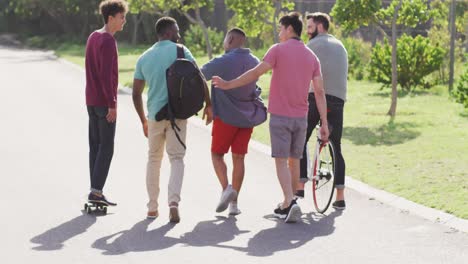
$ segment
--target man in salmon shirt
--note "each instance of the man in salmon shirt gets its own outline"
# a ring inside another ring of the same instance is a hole
[[[89,202],[97,202],[106,204],[114,207],[116,204],[109,201],[103,194],[103,190],[107,177],[113,155],[116,124],[117,108],[118,68],[118,56],[117,45],[114,35],[117,31],[122,31],[126,21],[125,16],[128,9],[126,2],[121,0],[108,0],[101,3],[99,8],[105,23],[104,27],[91,33],[88,39],[86,47],[86,59],[85,63],[86,79],[86,102],[89,119],[89,158],[91,189],[88,198]]]
[[[212,83],[222,89],[232,89],[246,84],[256,80],[263,74],[272,69],[272,77],[270,87],[268,112],[270,112],[270,128],[272,155],[275,161],[277,175],[284,195],[284,200],[274,211],[275,216],[284,219],[288,224],[299,221],[302,213],[299,206],[294,198],[294,192],[299,180],[300,164],[306,135],[308,106],[308,96],[309,88],[312,82],[322,127],[320,131],[323,140],[327,142],[329,133],[328,128],[325,96],[319,60],[314,53],[303,44],[300,38],[303,26],[299,13],[294,12],[284,16],[279,20],[280,28],[279,35],[280,43],[273,45],[267,52],[259,65],[233,80],[226,81],[217,76],[212,78]]]

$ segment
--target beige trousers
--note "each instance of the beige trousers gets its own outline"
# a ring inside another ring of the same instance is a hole
[[[166,151],[169,157],[171,166],[170,171],[170,175],[168,187],[168,205],[172,202],[179,203],[181,199],[180,196],[184,173],[184,163],[183,159],[185,155],[185,150],[177,139],[174,131],[171,127],[170,122],[167,120],[160,121],[148,120],[148,141],[149,145],[146,182],[149,201],[147,205],[149,211],[158,211],[158,203],[160,176],[160,170],[163,157],[164,147],[166,143]],[[176,120],[177,126],[181,129],[178,133],[181,139],[185,144],[187,124],[187,120]]]

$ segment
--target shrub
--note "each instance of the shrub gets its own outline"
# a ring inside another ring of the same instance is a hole
[[[365,78],[366,74],[366,67],[370,60],[370,55],[369,50],[371,50],[371,45],[358,38],[347,37],[341,39],[342,42],[346,49],[348,53],[348,71],[349,75],[357,80],[361,80]]]
[[[425,81],[424,77],[439,69],[443,61],[445,52],[442,48],[430,44],[430,40],[419,35],[414,38],[405,34],[397,40],[397,61],[398,83],[404,90],[409,91],[414,88],[420,86],[424,88],[428,88],[432,85]],[[387,86],[391,86],[391,47],[386,39],[382,45],[378,44],[373,49],[369,66],[370,78]]]
[[[454,90],[453,95],[458,103],[459,103],[463,104],[466,109],[468,109],[468,63],[465,63],[465,69],[464,73],[461,75],[456,89]]]

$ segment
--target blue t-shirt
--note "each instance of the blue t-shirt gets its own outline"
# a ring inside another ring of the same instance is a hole
[[[156,43],[141,55],[137,62],[135,71],[134,78],[140,80],[144,80],[148,85],[148,98],[147,102],[148,118],[154,120],[156,115],[163,106],[168,103],[168,97],[166,75],[166,70],[174,63],[177,58],[177,44],[169,40],[164,40]],[[184,49],[185,58],[194,62],[196,62],[189,50],[185,46]]]
[[[256,81],[243,86],[228,90],[223,90],[212,86],[211,91],[211,99],[213,107],[213,115],[219,118],[226,123],[238,127],[252,127],[264,121],[266,117],[265,107],[259,96],[260,91],[256,89]],[[226,80],[231,80],[236,78],[259,64],[259,59],[252,54],[249,49],[242,48],[239,48],[228,51],[223,55],[213,59],[200,69],[208,81],[214,76],[218,76]]]

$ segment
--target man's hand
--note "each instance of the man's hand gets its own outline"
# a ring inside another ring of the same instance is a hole
[[[147,139],[148,137],[148,127],[147,120],[145,119],[142,125],[144,134]]]
[[[107,121],[110,123],[114,123],[116,120],[117,113],[116,108],[108,108],[108,114],[106,116]]]
[[[228,88],[228,82],[222,79],[221,77],[217,76],[213,76],[212,79],[212,83],[215,87],[225,90]]]
[[[206,125],[210,124],[211,123],[213,119],[213,115],[212,108],[211,106],[206,106],[204,109],[202,119],[205,119],[205,115],[206,117]]]
[[[328,124],[324,124],[326,125],[321,125],[320,130],[320,139],[325,143],[327,143],[329,140],[329,133]]]

